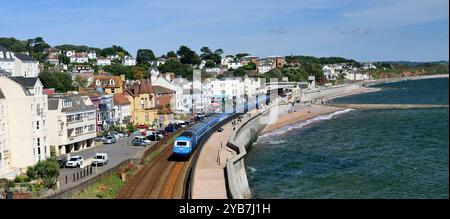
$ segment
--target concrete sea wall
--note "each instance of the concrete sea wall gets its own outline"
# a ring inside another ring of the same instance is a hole
[[[276,118],[277,110],[278,105],[273,107],[268,107],[262,110],[256,115],[241,126],[230,138],[227,144],[227,146],[231,148],[237,152],[237,155],[227,162],[226,169],[226,181],[229,198],[236,199],[248,199],[252,197],[247,178],[244,159],[247,153],[247,150],[258,137],[258,136],[269,123],[272,119]]]

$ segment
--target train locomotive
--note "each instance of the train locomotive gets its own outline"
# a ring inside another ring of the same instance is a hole
[[[212,115],[206,117],[201,121],[199,121],[190,127],[186,130],[179,136],[175,140],[173,147],[173,154],[178,157],[189,157],[196,148],[197,148],[198,144],[202,138],[204,136],[214,129],[215,126],[221,122],[237,114],[241,114],[242,112],[246,112],[258,107],[259,102],[257,97],[255,102],[249,103],[245,102],[243,106],[238,107],[234,107],[233,113],[223,113]],[[269,100],[268,96],[260,98],[268,104]]]

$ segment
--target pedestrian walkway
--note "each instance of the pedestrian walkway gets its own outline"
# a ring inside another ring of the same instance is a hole
[[[239,123],[236,119],[227,123],[222,126],[223,130],[222,132],[215,131],[204,144],[199,155],[196,165],[192,183],[192,199],[227,199],[227,195],[225,179],[225,175],[224,173],[226,164],[232,157],[236,156],[236,152],[230,148],[226,146],[229,139],[234,131],[239,129],[239,127],[251,118],[246,115],[241,116],[243,117]],[[250,112],[251,115],[256,115],[256,110]],[[235,121],[237,125],[233,126],[233,121]]]

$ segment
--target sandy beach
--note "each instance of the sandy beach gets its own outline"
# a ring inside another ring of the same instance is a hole
[[[310,119],[318,116],[332,113],[343,109],[340,108],[332,107],[322,105],[312,104],[310,105],[295,105],[293,108],[294,112],[290,114],[287,113],[287,110],[281,110],[280,114],[278,118],[274,123],[269,125],[264,129],[263,133],[267,133],[285,126]]]

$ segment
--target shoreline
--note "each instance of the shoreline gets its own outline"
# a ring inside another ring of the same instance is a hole
[[[286,108],[281,109],[279,113],[275,122],[269,125],[263,130],[261,134],[265,134],[287,126],[320,116],[325,115],[331,114],[338,111],[345,110],[346,108],[333,107],[319,104],[310,104],[308,105],[305,104],[301,105],[294,105],[293,110],[296,111],[289,115]],[[386,83],[399,82],[409,80],[417,80],[439,78],[449,78],[449,74],[436,74],[432,75],[427,75],[407,77],[395,78],[384,79],[380,79],[372,80],[378,84],[382,84]],[[359,88],[352,90],[348,92],[330,96],[322,98],[322,100],[327,101],[342,97],[361,94],[373,92],[377,92],[382,90],[382,88],[377,88],[361,86]]]

